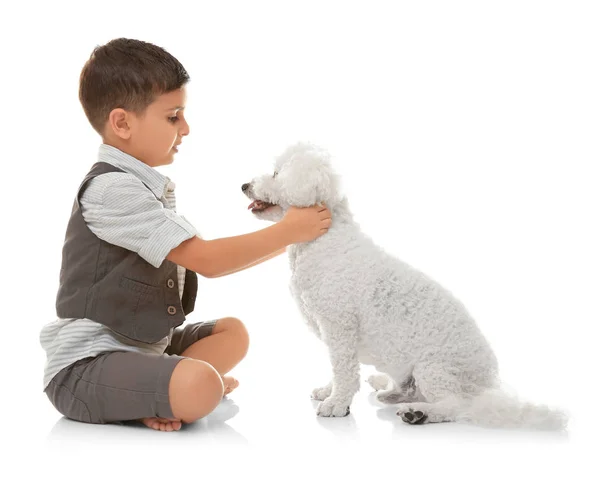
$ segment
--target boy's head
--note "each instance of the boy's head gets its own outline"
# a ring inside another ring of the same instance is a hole
[[[95,48],[82,70],[80,77],[79,98],[85,113],[92,126],[100,135],[104,143],[114,146],[151,166],[170,165],[182,137],[189,133],[189,127],[183,116],[186,98],[185,85],[190,79],[188,73],[178,60],[158,46],[138,40],[119,38]]]

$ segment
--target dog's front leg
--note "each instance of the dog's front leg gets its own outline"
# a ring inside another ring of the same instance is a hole
[[[316,320],[311,317],[305,304],[301,297],[297,300],[298,302],[298,307],[303,318],[305,323],[309,328],[316,336],[318,339],[322,339],[318,324],[317,324]]]
[[[325,400],[318,405],[317,412],[318,416],[333,417],[339,417],[348,415],[350,406],[354,396],[360,387],[360,366],[357,351],[357,332],[355,327],[346,326],[328,322],[324,323],[319,320],[322,339],[328,349],[332,366],[333,375],[331,393]]]
[[[317,337],[317,338],[321,339],[321,335],[319,329],[319,327],[315,319],[312,318],[309,312],[301,292],[297,286],[293,278],[290,282],[289,287],[291,293],[295,300],[298,309],[305,323],[309,328]]]

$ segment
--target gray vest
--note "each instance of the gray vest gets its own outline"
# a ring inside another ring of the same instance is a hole
[[[110,172],[126,172],[105,162],[96,162],[83,180],[76,195],[63,246],[59,288],[56,301],[56,309],[58,318],[87,318],[105,325],[115,332],[131,339],[147,343],[154,343],[169,335],[171,329],[180,325],[185,321],[185,316],[193,311],[197,292],[198,279],[196,273],[187,269],[183,297],[179,298],[177,265],[165,259],[158,269],[134,252],[109,243],[97,237],[88,227],[83,218],[79,200],[84,189],[93,177]]]

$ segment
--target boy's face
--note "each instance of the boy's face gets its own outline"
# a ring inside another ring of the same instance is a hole
[[[189,134],[189,126],[184,117],[184,110],[186,99],[185,87],[158,96],[153,103],[148,106],[144,114],[139,117],[133,113],[119,108],[111,111],[105,129],[104,143],[112,145],[153,167],[171,164],[177,151],[176,146],[180,144],[183,137]]]

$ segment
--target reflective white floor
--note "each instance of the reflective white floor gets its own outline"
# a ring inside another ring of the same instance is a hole
[[[308,397],[316,378],[329,371],[313,369],[272,370],[250,376],[248,368],[241,368],[238,375],[242,385],[208,417],[172,433],[155,432],[141,425],[88,425],[65,419],[42,402],[38,406],[47,413],[39,429],[31,432],[30,445],[36,448],[37,465],[43,465],[52,485],[103,485],[108,482],[123,485],[142,480],[153,485],[179,481],[231,485],[258,482],[262,485],[319,485],[372,482],[402,485],[408,481],[430,485],[440,482],[465,485],[523,485],[530,482],[557,485],[580,479],[576,485],[591,485],[588,471],[593,450],[586,441],[587,427],[574,419],[568,432],[559,433],[491,430],[456,424],[408,426],[395,416],[395,407],[378,404],[368,384],[364,383],[352,406],[351,415],[344,418],[318,418],[314,411],[316,403]],[[372,371],[368,368],[363,368],[363,380]],[[322,365],[322,357],[315,362]],[[35,470],[25,472],[37,475]]]
[[[202,312],[201,320],[219,316],[219,309],[232,309],[231,316],[242,316],[250,332],[251,344],[247,357],[230,373],[240,380],[240,386],[207,417],[174,433],[157,432],[140,425],[90,425],[67,420],[55,411],[40,388],[44,356],[38,349],[29,361],[13,346],[4,357],[10,359],[7,371],[19,364],[19,374],[5,374],[3,391],[13,391],[2,402],[7,420],[3,440],[8,447],[7,479],[12,468],[21,480],[41,480],[46,485],[163,485],[177,483],[193,485],[329,485],[382,484],[403,485],[407,483],[498,486],[517,485],[599,485],[591,480],[598,476],[596,465],[598,432],[594,380],[595,369],[589,364],[596,345],[590,340],[582,342],[577,334],[556,333],[560,320],[543,322],[548,331],[540,343],[540,329],[524,325],[509,327],[502,316],[485,326],[499,357],[503,380],[525,399],[566,408],[572,414],[568,432],[562,433],[493,430],[458,424],[405,425],[395,414],[396,408],[376,403],[372,389],[364,381],[374,370],[370,367],[361,367],[362,387],[352,403],[350,415],[344,418],[318,418],[309,392],[329,381],[330,363],[324,346],[307,330],[282,286],[271,288],[269,298],[279,305],[257,306],[254,294],[246,292],[247,282],[231,280],[222,284],[216,280],[203,289],[205,303],[212,304],[217,295],[236,295],[236,299]],[[38,327],[25,330],[31,343],[37,340]],[[18,415],[13,414],[15,401],[19,404]],[[255,289],[267,289],[259,282]]]

